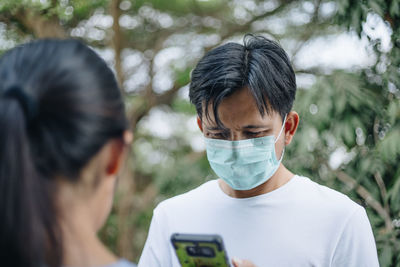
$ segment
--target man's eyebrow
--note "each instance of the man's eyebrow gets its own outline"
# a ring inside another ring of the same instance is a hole
[[[217,126],[213,127],[206,127],[207,130],[215,131],[220,130],[225,130],[227,129]]]
[[[265,128],[270,128],[270,126],[262,125],[247,125],[242,128],[244,129],[258,129],[262,128],[267,129]]]

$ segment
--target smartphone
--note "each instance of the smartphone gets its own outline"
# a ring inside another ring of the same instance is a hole
[[[192,234],[184,234],[176,233],[171,235],[171,242],[173,246],[178,259],[182,267],[228,267],[230,266],[227,254],[225,250],[222,238],[218,235]]]

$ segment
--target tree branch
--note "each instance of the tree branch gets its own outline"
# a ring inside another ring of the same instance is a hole
[[[137,107],[130,112],[130,117],[129,119],[134,129],[137,124],[150,110],[152,108],[158,105],[164,105],[162,104],[170,105],[172,102],[176,93],[180,88],[176,85],[171,89],[160,95],[156,95],[153,90],[152,85],[151,81],[144,91],[144,94],[140,97],[143,97],[143,104]],[[221,28],[229,29],[221,35],[221,39],[225,39],[234,34],[238,32],[242,33],[250,30],[251,26],[254,22],[259,20],[276,14],[280,12],[286,8],[288,4],[297,1],[295,0],[283,0],[277,8],[254,17],[243,25],[238,26],[234,24],[226,25]],[[152,47],[156,47],[155,54],[162,49],[162,45],[164,40],[168,38],[172,34],[176,34],[176,31],[168,32],[166,29],[165,32],[154,39]],[[206,50],[213,48],[211,47],[206,47]],[[152,68],[150,65],[150,72],[152,72]]]
[[[368,205],[372,207],[381,217],[384,221],[385,223],[385,227],[388,232],[392,232],[393,230],[392,220],[389,213],[384,208],[372,195],[366,188],[359,184],[358,183],[355,179],[351,177],[346,173],[342,171],[334,171],[331,169],[337,176],[337,177],[340,181],[344,183],[352,189],[356,189],[355,190],[359,196],[360,195]]]
[[[119,9],[120,1],[121,0],[112,0],[110,4],[110,12],[112,16],[113,20],[113,24],[112,27],[113,31],[112,46],[114,50],[114,54],[115,68],[118,82],[123,95],[125,95],[124,83],[125,79],[123,71],[122,64],[121,55],[123,47],[122,44],[122,35],[121,28],[119,24],[119,20],[122,13],[120,7]]]
[[[383,203],[384,203],[384,207],[387,213],[389,214],[390,212],[389,206],[387,200],[387,192],[385,184],[381,175],[379,172],[376,172],[374,175],[375,180],[380,190],[381,195]]]
[[[268,11],[262,14],[255,16],[250,20],[244,24],[243,25],[226,27],[228,26],[222,27],[224,28],[228,28],[228,29],[222,36],[221,34],[221,39],[223,40],[233,35],[238,32],[243,33],[243,32],[247,32],[250,30],[253,23],[264,18],[274,15],[280,12],[286,8],[288,4],[289,4],[296,1],[294,0],[284,0],[286,1],[281,1],[280,5],[276,8],[270,11]],[[273,35],[272,32],[271,35]]]
[[[54,15],[49,18],[45,18],[39,14],[32,10],[26,10],[22,8],[15,13],[14,18],[18,21],[36,37],[39,38],[59,38],[63,39],[68,37],[68,35],[64,28],[60,24],[60,22],[58,17]]]
[[[151,93],[150,98],[148,98],[147,94],[145,94],[143,104],[131,111],[129,120],[131,124],[133,129],[135,129],[137,124],[153,107],[161,105],[170,105],[174,99],[175,95],[179,90],[181,88],[175,85],[173,88],[159,95],[155,94],[153,90]]]
[[[297,46],[294,50],[292,56],[292,61],[296,57],[298,53],[309,39],[314,35],[315,31],[315,28],[314,30],[306,31],[303,32],[300,39],[302,40]],[[310,23],[308,24],[313,25],[317,24],[317,20],[318,21],[320,7],[322,0],[318,0],[315,6],[315,9]]]

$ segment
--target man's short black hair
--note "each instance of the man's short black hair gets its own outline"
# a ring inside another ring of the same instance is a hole
[[[237,91],[243,88],[248,87],[255,100],[261,115],[270,114],[272,110],[278,112],[283,119],[285,115],[291,111],[295,97],[296,89],[296,84],[295,75],[289,59],[286,53],[278,43],[261,36],[254,36],[249,34],[244,37],[244,45],[231,42],[215,48],[207,53],[199,62],[193,71],[190,86],[189,96],[191,102],[195,105],[198,115],[202,120],[203,106],[205,109],[206,117],[209,118],[208,107],[211,103],[215,118],[217,124],[222,125],[219,119],[217,110],[222,100]]]

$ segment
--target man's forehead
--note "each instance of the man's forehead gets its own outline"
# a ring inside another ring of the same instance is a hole
[[[215,113],[213,104],[209,103],[208,107],[206,108],[204,104],[202,109],[201,118],[199,118],[203,121],[207,121],[210,124],[216,124],[215,117],[214,113]],[[273,110],[264,110],[263,114],[255,105],[255,109],[253,109],[253,113],[258,116],[265,120],[273,121],[279,113],[277,111]],[[219,108],[215,111],[218,112],[218,118],[222,117],[221,116]],[[235,111],[233,111],[229,113],[233,113]]]
[[[221,109],[228,110],[233,112],[239,110],[242,108],[246,110],[246,111],[251,110],[255,113],[261,115],[273,115],[276,111],[272,109],[270,104],[268,100],[265,100],[265,103],[263,104],[258,103],[253,95],[248,88],[243,88],[229,95],[222,98],[216,103],[215,99],[206,100],[202,101],[202,113],[209,117],[214,117],[214,110],[216,107],[218,114],[218,118]]]
[[[209,114],[203,114],[202,118],[201,120],[205,127],[210,130],[215,130],[226,129],[233,125],[234,124],[236,128],[251,129],[255,129],[271,127],[273,126],[275,119],[276,121],[276,116],[275,116],[271,114],[267,114],[261,115],[262,120],[258,118],[260,117],[254,118],[250,118],[250,116],[247,120],[239,121],[230,121],[230,123],[224,122],[224,120],[220,118],[220,122],[218,124],[213,114],[207,113]]]

